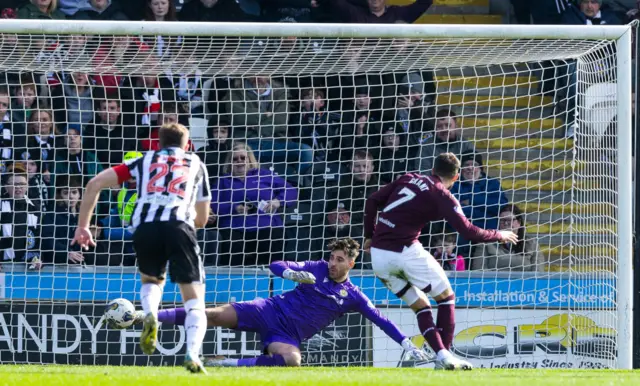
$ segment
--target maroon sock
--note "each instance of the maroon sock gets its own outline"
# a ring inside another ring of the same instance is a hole
[[[450,350],[454,338],[455,326],[455,304],[447,304],[451,302],[446,300],[438,305],[437,320],[436,325],[440,334],[444,347],[448,350]]]
[[[436,354],[445,348],[436,325],[434,324],[431,307],[429,306],[420,310],[416,313],[418,324],[419,329],[429,345],[433,349]]]

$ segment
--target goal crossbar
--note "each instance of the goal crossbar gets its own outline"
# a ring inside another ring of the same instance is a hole
[[[405,24],[338,24],[250,23],[148,22],[140,23],[124,21],[28,20],[8,19],[0,22],[0,33],[41,34],[149,35],[184,36],[204,36],[217,37],[230,36],[249,37],[258,36],[281,37],[295,36],[300,37],[349,38],[404,38],[423,39],[427,38],[442,39],[484,38],[489,39],[571,39],[594,40],[617,39],[631,30],[632,26],[591,26],[587,29],[582,26],[528,25],[431,25]]]

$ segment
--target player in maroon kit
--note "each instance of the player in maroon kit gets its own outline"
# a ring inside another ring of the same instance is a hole
[[[496,242],[517,243],[517,235],[508,231],[486,230],[474,226],[465,216],[458,201],[448,190],[458,178],[461,163],[453,153],[444,153],[435,158],[432,175],[407,174],[382,188],[368,198],[365,207],[364,232],[365,239],[364,250],[370,250],[373,270],[379,279],[397,296],[405,301],[416,314],[420,331],[436,354],[436,368],[471,370],[471,364],[454,356],[449,350],[454,336],[455,320],[455,296],[450,283],[443,269],[418,240],[421,230],[432,221],[445,220],[466,239],[478,242]],[[438,304],[437,321],[434,325],[430,304],[426,294],[430,295]]]

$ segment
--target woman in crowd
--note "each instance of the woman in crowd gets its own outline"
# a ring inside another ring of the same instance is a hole
[[[26,138],[20,136],[15,138],[15,145],[21,159],[34,159],[42,161],[40,171],[46,184],[50,182],[50,174],[53,170],[53,161],[55,158],[56,136],[59,133],[54,121],[52,110],[34,110],[29,119]]]
[[[282,256],[284,226],[280,211],[285,206],[293,204],[297,201],[297,190],[286,181],[269,170],[261,169],[251,148],[244,143],[235,143],[223,167],[224,176],[220,177],[212,193],[212,210],[218,217],[218,225],[223,241],[220,246],[219,266],[256,265],[268,264],[273,260],[280,260]]]
[[[177,21],[177,14],[175,5],[172,0],[147,0],[146,5],[144,21]],[[156,54],[160,57],[168,53],[173,48],[177,50],[182,39],[178,37],[156,36],[155,47]]]
[[[66,17],[63,13],[58,10],[58,0],[30,0],[30,3],[25,5],[18,10],[17,17],[19,19],[65,19]]]
[[[473,250],[473,256],[471,264],[471,269],[476,270],[498,270],[521,271],[542,271],[544,268],[544,260],[542,254],[540,253],[538,244],[534,238],[528,238],[526,234],[526,228],[522,211],[515,204],[509,204],[500,208],[499,216],[498,230],[511,231],[517,234],[519,240],[517,244],[511,244],[489,243],[476,245]]]

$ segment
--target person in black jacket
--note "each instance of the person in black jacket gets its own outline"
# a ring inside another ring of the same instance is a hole
[[[417,153],[417,148],[408,146],[407,147],[408,135],[400,125],[393,122],[382,123],[381,149],[379,163],[379,169],[380,181],[384,184],[390,183],[400,176],[410,172],[415,172],[418,170]]]
[[[217,123],[214,117],[209,120],[209,139],[206,146],[198,149],[198,155],[207,167],[209,176],[212,181],[220,177],[229,152],[231,148],[231,129],[229,123],[225,118],[221,117]]]
[[[208,22],[231,22],[250,21],[255,19],[246,14],[235,0],[192,0],[184,5],[178,15],[178,19],[181,21]]]
[[[567,25],[618,25],[622,24],[617,15],[607,7],[603,7],[603,0],[578,0],[577,5],[570,5],[562,16],[561,23]]]
[[[78,20],[116,20],[125,21],[129,19],[122,10],[119,4],[114,2],[111,0],[91,0],[90,2],[92,9],[90,10],[82,10],[75,13],[72,18]]]
[[[116,98],[107,98],[98,100],[96,104],[97,112],[92,123],[86,126],[83,137],[83,149],[95,152],[99,162],[106,167],[114,166],[122,162],[124,154],[129,151],[137,150],[137,139],[135,127],[123,127],[120,100]]]
[[[47,263],[62,264],[66,263],[73,264],[79,264],[84,262],[85,257],[79,246],[71,246],[70,242],[73,236],[78,223],[78,218],[82,186],[80,177],[59,176],[56,181],[56,191],[55,195],[56,201],[54,212],[49,213],[44,216],[42,235],[42,244],[43,262]]]

